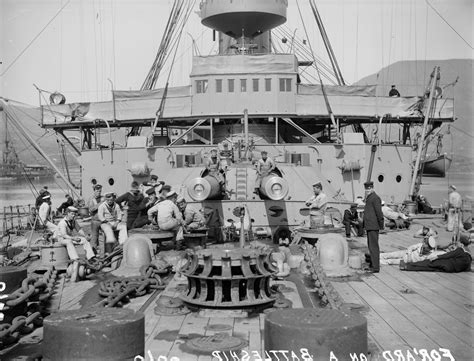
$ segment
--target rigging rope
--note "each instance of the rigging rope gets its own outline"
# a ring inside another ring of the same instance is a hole
[[[472,45],[453,27],[436,9],[428,0],[425,0],[429,7],[431,7],[436,14],[455,32],[464,42],[467,45],[472,49],[474,49]]]
[[[47,28],[55,19],[70,2],[72,0],[67,0],[67,1],[56,13],[47,23],[40,31],[27,45],[14,59],[0,75],[1,76],[5,75],[8,71],[17,61],[28,49],[36,40]]]
[[[325,90],[324,85],[322,81],[318,66],[316,66],[316,68],[321,87],[322,92],[325,100],[325,104],[331,120],[333,126],[333,128],[334,126],[339,134],[339,129],[337,129],[337,125],[326,93]],[[314,54],[308,35],[305,23],[304,24],[303,18],[299,4],[298,0],[296,0],[296,2],[301,20],[302,21],[306,36],[308,38],[310,50],[312,55],[315,62],[316,63]]]

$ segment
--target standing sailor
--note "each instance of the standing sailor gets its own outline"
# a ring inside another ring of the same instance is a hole
[[[91,246],[97,250],[98,245],[99,241],[99,234],[100,226],[102,222],[99,219],[97,214],[99,205],[104,201],[104,199],[101,194],[102,189],[102,185],[96,183],[93,188],[94,193],[91,197],[87,202],[87,206],[88,206],[91,217]]]
[[[116,203],[120,205],[125,202],[127,206],[127,229],[131,229],[133,224],[139,213],[139,207],[141,203],[144,198],[143,194],[140,192],[139,185],[136,181],[133,181],[131,185],[130,191],[122,195],[116,199]]]
[[[261,185],[262,179],[267,176],[274,170],[276,166],[275,163],[272,158],[268,157],[268,155],[267,151],[263,150],[261,153],[261,159],[258,160],[256,166],[256,170],[257,174],[254,193],[259,195],[259,190]]]
[[[457,191],[456,185],[450,185],[449,189],[448,208],[448,218],[447,231],[451,231],[459,229],[460,223],[460,213],[462,206],[462,199],[461,195]]]
[[[370,262],[368,271],[372,273],[378,273],[380,270],[380,261],[379,238],[379,231],[384,229],[384,217],[382,212],[381,199],[374,191],[373,181],[369,181],[364,183],[366,198],[363,221],[367,234],[368,246],[370,257]]]

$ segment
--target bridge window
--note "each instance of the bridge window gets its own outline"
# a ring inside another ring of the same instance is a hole
[[[259,90],[259,79],[252,79],[253,89],[254,92],[258,92]]]
[[[291,78],[281,78],[279,79],[280,85],[280,92],[291,92]]]
[[[208,85],[208,80],[197,80],[196,83],[196,92],[199,93],[206,93]]]
[[[234,92],[234,79],[228,79],[228,92],[230,93]]]
[[[222,91],[222,79],[216,79],[216,93],[221,93]]]
[[[240,91],[242,92],[246,92],[247,90],[247,79],[240,79]]]
[[[272,79],[270,78],[265,78],[265,90],[266,92],[270,92],[271,90]]]

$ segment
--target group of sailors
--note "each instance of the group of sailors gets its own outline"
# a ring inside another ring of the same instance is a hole
[[[91,218],[91,228],[90,241],[88,240],[84,231],[76,220],[80,209],[73,203],[64,207],[60,205],[60,210],[64,212],[64,218],[56,225],[53,221],[53,212],[51,208],[51,196],[46,187],[42,189],[37,201],[38,208],[37,219],[52,235],[59,243],[65,245],[71,260],[77,260],[78,256],[74,245],[83,245],[88,260],[93,263],[99,246],[99,234],[101,230],[104,235],[104,253],[111,252],[117,243],[122,244],[126,241],[130,229],[142,227],[149,224],[157,225],[160,230],[176,232],[176,241],[181,241],[185,231],[202,228],[206,225],[206,220],[201,210],[190,205],[168,185],[158,179],[157,175],[151,175],[150,180],[140,185],[135,181],[132,183],[129,191],[117,197],[116,193],[108,192],[102,195],[102,186],[98,184],[93,185],[93,194],[87,202],[82,205],[87,207]]]

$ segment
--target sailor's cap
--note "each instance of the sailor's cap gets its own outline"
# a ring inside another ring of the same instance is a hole
[[[102,189],[102,185],[98,184],[97,184],[93,186],[93,190],[97,190]]]
[[[373,188],[374,184],[373,181],[368,181],[364,183],[365,190],[366,189]]]
[[[153,187],[150,188],[146,190],[146,194],[150,195],[155,194],[156,194],[155,188]]]
[[[116,196],[117,195],[113,192],[109,192],[105,193],[104,197],[107,198],[112,198]]]
[[[166,196],[166,198],[170,198],[178,194],[173,190],[169,192]]]
[[[312,185],[313,187],[317,187],[322,189],[322,185],[321,182],[317,182]]]
[[[67,206],[67,211],[70,212],[78,212],[78,209],[76,207],[70,206],[68,208]]]

